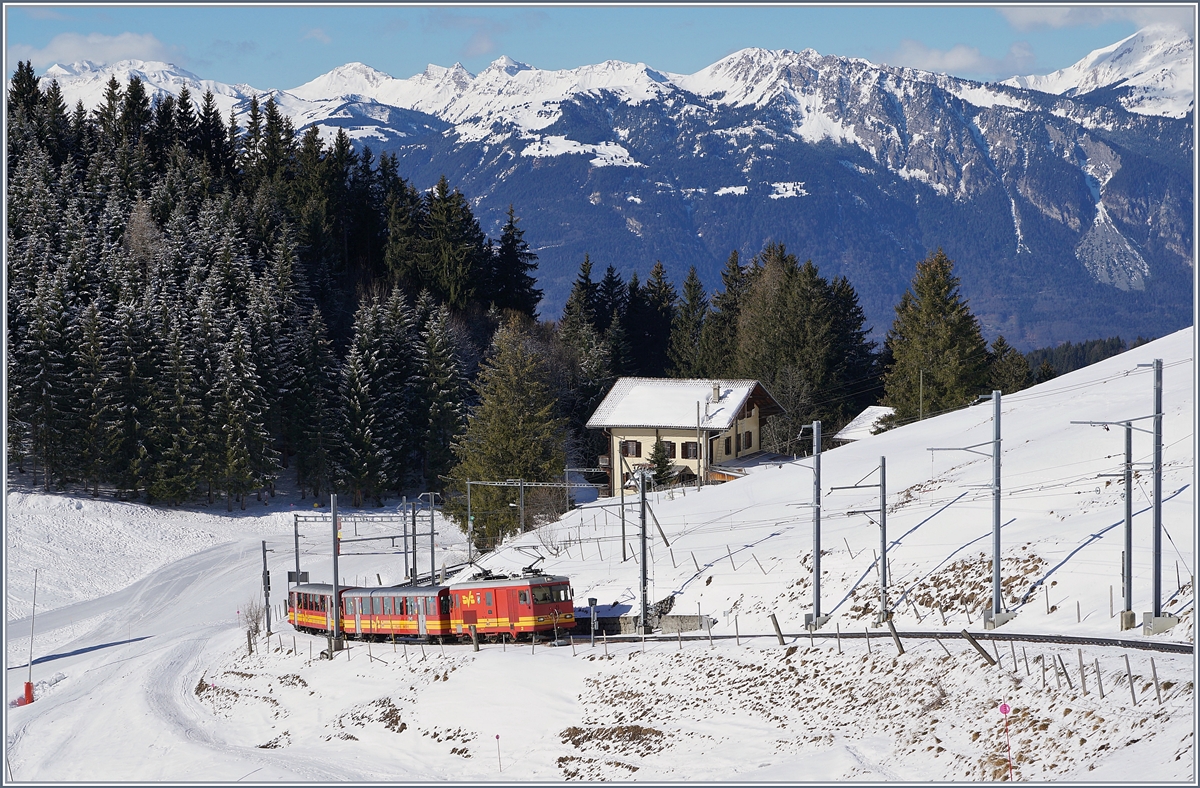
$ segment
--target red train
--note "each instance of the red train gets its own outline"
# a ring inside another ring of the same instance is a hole
[[[470,640],[470,626],[474,625],[479,638],[493,641],[541,638],[567,632],[575,626],[572,588],[567,577],[528,572],[518,576],[498,576],[487,574],[480,578],[445,586],[348,587],[340,589],[340,631],[348,638],[382,640],[394,637],[419,637],[434,642],[453,639]],[[288,619],[298,631],[330,635],[333,625],[332,586],[328,584],[301,584],[289,591]]]

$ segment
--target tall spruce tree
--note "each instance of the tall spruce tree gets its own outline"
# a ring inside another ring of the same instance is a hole
[[[684,282],[682,299],[672,325],[669,346],[670,372],[672,376],[683,378],[696,378],[702,376],[701,350],[701,340],[704,318],[708,308],[708,299],[695,267],[692,265]]]
[[[704,320],[701,332],[700,362],[701,374],[706,377],[727,378],[734,374],[737,363],[737,333],[743,299],[748,285],[748,271],[740,262],[737,250],[731,253],[721,274],[723,289],[712,296],[710,308]]]
[[[452,447],[465,426],[468,382],[464,372],[460,344],[453,329],[450,312],[445,304],[432,311],[423,332],[424,357],[422,378],[425,384],[423,403],[426,420],[424,432],[423,470],[426,489],[439,491],[445,487],[445,477],[456,463]]]
[[[917,419],[922,412],[927,415],[964,407],[987,387],[988,355],[978,322],[959,292],[960,281],[953,273],[953,262],[940,249],[919,263],[911,284],[896,307],[896,318],[885,339],[893,361],[885,376],[885,404],[895,409],[885,425],[894,425]]]
[[[1026,388],[1030,384],[1031,372],[1026,357],[1006,342],[1003,336],[998,336],[992,346],[988,374],[988,381],[992,390],[998,390],[1005,394],[1011,394]]]
[[[511,309],[533,317],[543,293],[536,286],[537,257],[524,239],[524,230],[518,227],[514,207],[510,204],[494,258],[491,295],[492,302],[500,309]]]
[[[519,478],[528,481],[552,481],[560,477],[565,461],[562,434],[565,422],[555,415],[556,403],[546,382],[547,372],[541,359],[533,350],[531,338],[517,321],[509,321],[496,332],[490,356],[483,366],[475,385],[478,401],[470,416],[464,434],[453,446],[457,462],[451,475],[453,490],[463,493],[448,509],[465,528],[465,494],[467,481]],[[510,488],[481,487],[471,493],[473,510],[479,512],[474,530],[476,546],[481,549],[493,549],[505,535],[515,532],[518,526],[517,511],[507,504],[516,502],[518,491]]]

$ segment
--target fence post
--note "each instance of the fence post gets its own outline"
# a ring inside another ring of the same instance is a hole
[[[899,655],[903,655],[905,651],[899,638],[893,623],[890,618],[886,622],[898,651]]]
[[[1101,699],[1105,698],[1105,694],[1103,689],[1102,678],[1100,669],[1097,658],[1095,661],[1095,668],[1098,688]]]
[[[1086,682],[1084,668],[1084,664],[1082,656],[1082,649],[1077,649],[1080,672],[1082,693],[1086,696],[1088,693],[1086,687]]]
[[[1158,704],[1161,706],[1162,702],[1159,681],[1157,675],[1155,663],[1153,656],[1150,659],[1152,670],[1152,675]]]
[[[977,651],[985,660],[989,665],[994,666],[998,663],[991,655],[989,655],[986,651],[970,633],[965,629],[961,630],[961,634]]]
[[[1137,701],[1131,674],[1130,666],[1127,654],[1123,655],[1127,671],[1127,677],[1131,693],[1131,699],[1134,706],[1137,706]]]
[[[776,615],[773,612],[770,617],[773,626],[776,633],[779,645],[784,645],[784,638],[777,621]]]

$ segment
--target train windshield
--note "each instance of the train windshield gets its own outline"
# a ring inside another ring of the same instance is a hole
[[[533,590],[533,599],[534,603],[546,603],[571,601],[570,588],[566,585],[560,585],[556,586],[551,586],[535,587]]]

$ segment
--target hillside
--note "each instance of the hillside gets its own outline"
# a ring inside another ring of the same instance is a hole
[[[651,504],[671,548],[651,528],[653,602],[672,598],[675,613],[698,611],[716,619],[713,646],[704,638],[551,648],[357,644],[333,662],[308,659],[324,642],[276,625],[270,648],[248,657],[238,610],[259,588],[262,539],[267,539],[276,600],[292,562],[291,511],[312,508],[284,490],[257,515],[143,507],[84,497],[8,492],[6,537],[7,655],[10,700],[25,678],[33,568],[40,568],[33,670],[39,700],[8,712],[9,763],[15,780],[225,781],[524,780],[1002,780],[1008,771],[1001,700],[1014,707],[1008,722],[1016,780],[1130,781],[1194,780],[1194,657],[1102,646],[1050,646],[1022,640],[1028,634],[1121,637],[1107,609],[1109,584],[1120,601],[1121,485],[1099,475],[1117,471],[1122,457],[1121,433],[1068,422],[1139,417],[1151,411],[1151,372],[1136,365],[1164,360],[1164,608],[1183,620],[1156,640],[1194,643],[1194,331],[1188,329],[1003,399],[1004,602],[1018,614],[987,647],[1002,659],[990,669],[964,641],[906,638],[903,656],[879,628],[869,642],[834,637],[868,630],[877,588],[871,566],[879,529],[849,511],[878,505],[872,491],[829,488],[871,482],[880,457],[887,457],[888,550],[893,572],[896,627],[903,633],[977,631],[989,584],[990,524],[990,458],[928,451],[991,439],[991,406],[980,405],[913,424],[823,454],[823,609],[833,617],[815,639],[797,636],[811,600],[811,459],[780,463],[723,486],[653,495]],[[621,560],[616,501],[601,500],[509,543],[480,563],[493,568],[520,567],[541,553],[545,570],[571,575],[577,604],[595,595],[610,613],[637,613],[638,566]],[[1141,471],[1135,491],[1134,610],[1150,609],[1148,479]],[[342,557],[341,571],[351,580],[397,582],[400,558],[390,550]],[[315,581],[328,580],[326,531],[303,531],[301,563]],[[437,551],[452,561],[462,542],[447,534]],[[1137,433],[1133,459],[1146,461],[1150,439]],[[774,611],[787,638],[777,646],[767,616]],[[1048,668],[1051,655],[1062,658],[1072,685]],[[1078,685],[1077,657],[1087,661],[1087,693]],[[1137,704],[1130,697],[1123,656],[1130,662]],[[1161,683],[1162,703],[1156,701],[1149,657]]]

